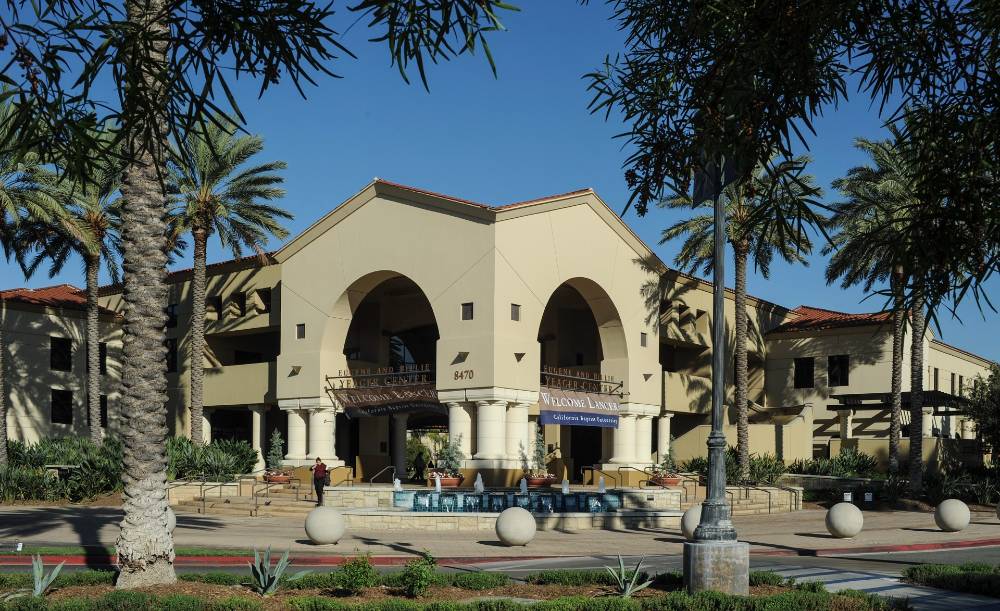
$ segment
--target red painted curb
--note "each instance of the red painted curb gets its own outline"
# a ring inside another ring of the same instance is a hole
[[[252,561],[254,556],[179,556],[175,558],[174,566],[243,566]],[[68,566],[113,566],[117,564],[117,557],[104,555],[93,556],[77,555],[43,555],[44,561],[48,564],[64,563]],[[451,557],[435,558],[439,564],[477,564],[495,562],[544,559],[550,556],[530,556],[466,557]],[[289,557],[295,566],[337,566],[358,556],[347,556],[293,555]],[[414,560],[417,556],[370,556],[371,563],[376,566],[398,566]],[[0,556],[0,566],[31,566],[31,555],[21,556]]]
[[[824,557],[857,554],[896,552],[908,552],[959,549],[981,547],[1000,546],[1000,538],[988,539],[908,544],[867,546],[866,547],[813,549],[796,548],[752,550],[750,554],[760,556],[809,556]]]

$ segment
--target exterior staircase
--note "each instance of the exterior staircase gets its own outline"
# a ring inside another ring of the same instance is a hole
[[[314,493],[311,487],[297,484],[284,484],[271,487],[265,491],[259,491],[249,496],[217,496],[207,495],[203,497],[198,496],[175,505],[175,510],[208,514],[259,517],[303,517],[316,506]]]
[[[731,515],[738,516],[779,513],[787,513],[801,508],[801,494],[782,489],[769,488],[765,489],[760,488],[727,487],[726,500],[731,509]],[[692,506],[705,500],[707,491],[705,487],[700,485],[696,491],[688,485],[688,494],[686,499],[682,496],[681,503],[681,510],[685,511]]]

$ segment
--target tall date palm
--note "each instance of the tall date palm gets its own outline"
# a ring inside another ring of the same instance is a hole
[[[175,237],[188,232],[192,236],[194,260],[191,287],[192,307],[190,362],[190,427],[192,441],[196,444],[205,443],[202,428],[204,369],[202,365],[205,346],[205,304],[207,244],[211,236],[217,236],[223,248],[240,257],[245,247],[263,257],[265,245],[271,235],[282,240],[288,233],[279,220],[292,218],[289,213],[268,203],[284,196],[285,191],[278,187],[284,179],[277,173],[287,167],[282,160],[251,165],[252,159],[263,151],[263,138],[251,135],[238,135],[225,118],[220,118],[185,143],[183,154],[176,154],[171,164],[179,201],[171,216],[175,223],[173,230]]]
[[[851,168],[844,177],[834,181],[832,185],[845,196],[846,200],[837,204],[831,222],[835,232],[823,253],[832,255],[826,271],[827,282],[832,283],[839,279],[843,288],[860,284],[867,293],[879,285],[888,284],[892,300],[892,333],[891,406],[889,440],[889,468],[891,473],[898,473],[902,402],[902,371],[907,320],[904,304],[904,293],[908,280],[909,261],[902,246],[907,242],[903,230],[907,221],[907,212],[916,204],[909,165],[905,157],[894,144],[901,136],[894,126],[891,130],[892,140],[875,141],[862,138],[857,138],[854,145],[871,159],[871,164]],[[922,342],[916,340],[924,333],[916,324],[921,321],[915,316],[912,350],[922,351]],[[922,445],[918,436],[910,433],[911,448]],[[921,423],[919,415],[911,424],[911,431]],[[877,232],[882,239],[871,239]]]
[[[815,208],[822,190],[814,184],[813,177],[803,173],[809,157],[802,156],[792,159],[771,160],[757,165],[747,181],[729,184],[725,189],[721,201],[726,207],[728,243],[733,247],[735,270],[734,397],[737,415],[737,443],[739,459],[740,479],[744,481],[749,478],[748,380],[747,347],[748,325],[746,307],[746,279],[747,263],[751,260],[764,278],[769,277],[771,263],[776,255],[787,262],[807,264],[805,257],[813,249],[809,233],[825,224],[825,218]],[[689,208],[704,209],[708,212],[679,222],[663,231],[660,243],[686,237],[675,261],[679,267],[692,270],[702,267],[707,274],[714,268],[714,227],[711,201],[694,202],[686,195],[665,200],[659,205],[664,208],[677,209]],[[725,350],[716,345],[713,350]]]

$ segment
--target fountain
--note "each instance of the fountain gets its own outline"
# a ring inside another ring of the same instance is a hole
[[[568,479],[563,479],[561,489],[563,495],[568,495],[570,492]]]
[[[605,478],[602,474],[599,478],[598,485],[598,492],[602,494],[606,492]]]
[[[474,483],[474,490],[476,494],[483,494],[485,489],[483,481],[482,474],[481,473],[477,473],[476,479]]]
[[[400,479],[394,477],[393,482],[393,488],[394,492],[398,492],[402,491],[402,488]]]
[[[436,477],[434,478],[435,484],[435,492],[440,495],[442,491],[441,486],[441,479],[440,477]],[[602,481],[603,483],[603,478]]]
[[[522,494],[527,494],[528,489],[527,484],[526,478],[522,477],[519,484],[520,492]]]

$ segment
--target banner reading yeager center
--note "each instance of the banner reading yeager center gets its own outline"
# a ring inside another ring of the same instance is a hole
[[[621,408],[620,404],[612,395],[596,394],[542,386],[539,393],[539,424],[577,425],[618,428],[618,413]]]

